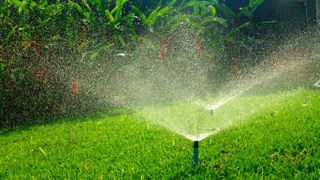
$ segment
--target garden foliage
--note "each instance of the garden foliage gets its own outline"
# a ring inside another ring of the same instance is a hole
[[[98,0],[0,0],[0,109],[1,125],[8,124],[13,120],[18,121],[26,121],[19,118],[32,119],[40,116],[55,115],[70,113],[75,109],[78,113],[79,109],[74,107],[80,104],[79,92],[81,96],[81,103],[86,98],[84,105],[80,108],[82,112],[91,109],[96,101],[88,94],[81,94],[81,87],[77,74],[70,64],[84,70],[94,70],[87,67],[89,63],[100,63],[101,59],[109,60],[106,56],[115,50],[131,51],[135,48],[140,36],[146,33],[168,34],[186,24],[194,30],[199,37],[206,37],[213,47],[220,47],[229,41],[238,40],[233,37],[252,25],[250,18],[264,0],[250,0],[247,6],[242,8],[239,14],[235,13],[224,4],[217,0],[200,1],[194,0],[169,0],[153,1],[111,0],[102,1]],[[67,69],[69,73],[59,74],[61,69]],[[92,102],[89,109],[87,101]],[[116,65],[110,62],[109,66]],[[84,59],[89,60],[84,63]]]

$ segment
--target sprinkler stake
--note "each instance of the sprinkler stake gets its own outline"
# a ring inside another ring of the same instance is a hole
[[[198,162],[198,153],[199,141],[194,141],[193,149],[194,147],[193,156],[193,165],[196,166]]]

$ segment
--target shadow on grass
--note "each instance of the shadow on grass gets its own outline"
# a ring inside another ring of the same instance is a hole
[[[27,130],[35,126],[52,124],[68,122],[78,122],[93,121],[108,117],[112,117],[119,116],[123,114],[132,114],[132,111],[124,109],[115,109],[111,110],[102,110],[89,112],[73,115],[64,115],[53,117],[46,117],[35,119],[31,121],[25,121],[21,123],[17,124],[12,124],[4,127],[0,127],[0,135],[7,135],[11,133],[16,131]]]

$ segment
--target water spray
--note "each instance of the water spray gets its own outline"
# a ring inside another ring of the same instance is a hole
[[[194,147],[193,152],[193,165],[196,166],[198,162],[199,150],[198,152],[199,145],[199,141],[194,141],[193,149]]]
[[[320,80],[314,84],[316,87],[320,87]]]

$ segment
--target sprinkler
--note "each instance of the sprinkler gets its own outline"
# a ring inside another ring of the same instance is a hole
[[[193,156],[193,165],[196,166],[198,162],[198,153],[199,141],[194,141],[193,149],[194,147]]]

